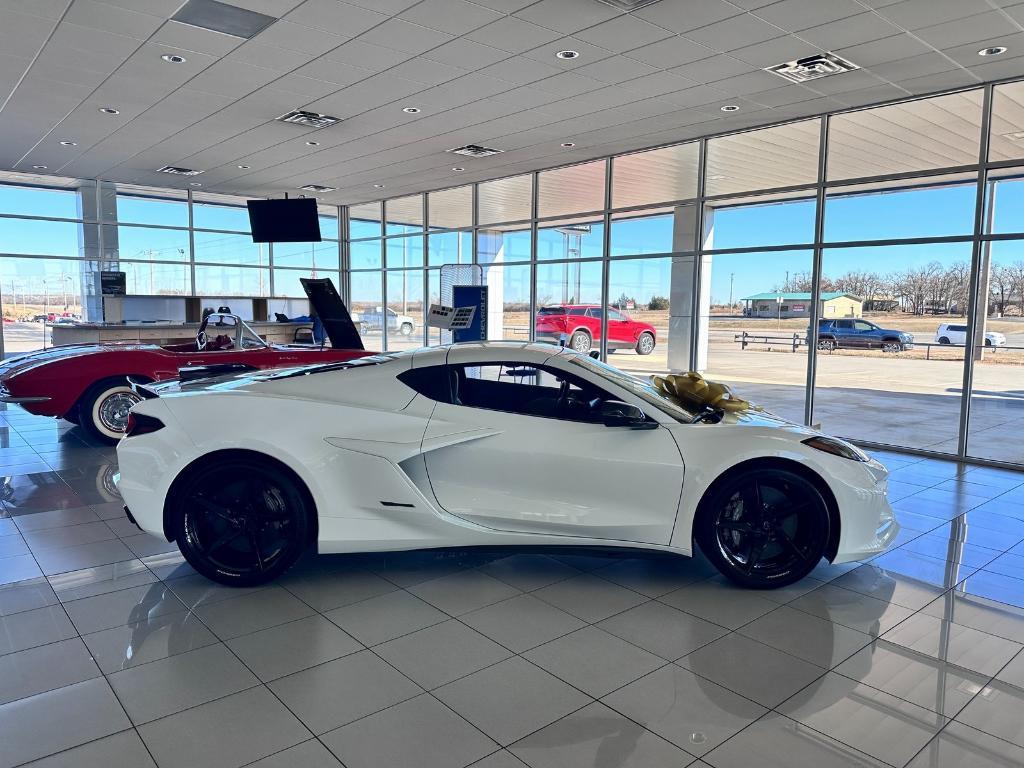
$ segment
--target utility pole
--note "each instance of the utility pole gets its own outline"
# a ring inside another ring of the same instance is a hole
[[[730,273],[730,283],[729,304],[731,310],[733,303],[733,291],[734,277],[734,273]]]

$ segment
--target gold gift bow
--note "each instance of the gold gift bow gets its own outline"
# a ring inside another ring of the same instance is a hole
[[[699,372],[691,371],[684,374],[669,374],[665,376],[651,375],[651,380],[653,385],[670,399],[687,409],[709,407],[726,412],[738,412],[748,410],[762,411],[762,408],[734,395],[727,384],[707,380]]]

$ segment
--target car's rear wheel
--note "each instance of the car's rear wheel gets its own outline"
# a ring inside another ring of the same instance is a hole
[[[193,473],[177,486],[169,500],[172,533],[185,559],[200,573],[215,581],[232,586],[253,586],[271,581],[289,569],[308,547],[312,506],[304,490],[288,473],[268,462],[244,459],[214,462]]]
[[[943,336],[938,339],[938,343],[942,345],[949,345],[951,342],[949,338],[945,336]]]
[[[592,347],[592,339],[589,333],[582,330],[578,330],[572,334],[569,344],[574,351],[584,354],[589,353]]]
[[[830,520],[827,504],[815,485],[800,475],[786,469],[774,468],[754,468],[729,476],[713,488],[703,502],[696,523],[695,535],[702,551],[724,576],[745,587],[764,589],[782,587],[802,579],[820,562],[829,540]]]
[[[640,355],[648,355],[652,353],[655,347],[655,340],[654,335],[648,332],[644,332],[638,338],[636,346],[636,352]]]
[[[123,435],[126,427],[130,408],[142,399],[131,388],[126,379],[120,378],[99,382],[91,387],[83,396],[78,405],[79,423],[86,432],[104,442],[112,444],[117,442]]]
[[[826,351],[830,352],[836,349],[837,345],[836,340],[829,338],[823,338],[818,341],[817,345],[818,349],[822,351]]]

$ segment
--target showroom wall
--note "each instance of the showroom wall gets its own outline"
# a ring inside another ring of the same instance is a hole
[[[592,343],[615,365],[638,375],[696,367],[781,415],[857,440],[1024,465],[1024,448],[1013,437],[1024,424],[1024,183],[1024,84],[1008,83],[805,120],[433,192],[349,206],[338,220],[346,222],[340,247],[344,290],[355,312],[378,318],[367,325],[367,345],[392,351],[441,341],[424,323],[425,308],[440,298],[444,264],[478,264],[491,291],[491,337],[530,340],[538,311],[560,306],[596,305]],[[259,250],[248,241],[239,200],[118,188],[117,256],[136,293],[295,296],[299,274],[338,272],[327,244]],[[74,295],[77,277],[93,255],[79,250],[81,228],[107,222],[81,215],[74,191],[0,186],[0,243],[8,243],[10,227],[22,228],[0,274],[5,316],[31,292],[52,303],[62,280]],[[914,335],[913,347],[896,352],[854,345],[816,351],[814,340],[822,292],[854,295],[864,319],[887,331]],[[615,336],[638,324],[653,328],[658,340],[652,353],[640,355]],[[777,316],[751,315],[748,297],[777,292]],[[966,329],[950,340],[939,332],[940,324]]]

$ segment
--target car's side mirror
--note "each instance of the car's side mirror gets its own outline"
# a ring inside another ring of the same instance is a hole
[[[601,403],[598,412],[602,423],[609,427],[625,427],[633,429],[654,429],[658,426],[656,422],[647,418],[643,411],[637,406],[618,401],[609,400]]]

